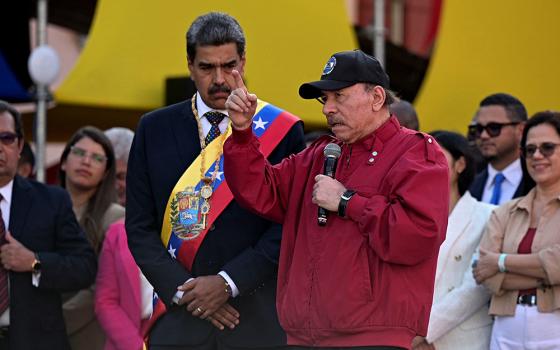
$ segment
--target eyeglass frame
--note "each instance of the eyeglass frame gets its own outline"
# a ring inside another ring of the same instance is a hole
[[[503,127],[508,126],[512,126],[517,125],[522,123],[520,122],[513,122],[505,123],[491,122],[484,125],[477,123],[468,125],[468,135],[474,137],[474,139],[480,138],[484,130],[492,138],[500,136]],[[497,128],[497,132],[491,131],[490,130],[492,127]]]
[[[541,155],[546,158],[550,158],[556,151],[556,149],[560,144],[560,143],[546,142],[544,142],[539,145],[531,144],[530,144],[520,147],[520,148],[522,155],[525,159],[534,158],[535,155],[537,150],[538,150]],[[526,148],[533,145],[534,149],[531,147],[532,151],[530,151]],[[546,147],[550,147],[549,150],[543,150],[543,146]],[[529,155],[526,154],[529,153]]]
[[[0,143],[1,143],[5,146],[9,146],[13,144],[13,143],[21,137],[15,133],[7,131],[3,132],[0,132]]]
[[[93,152],[89,152],[86,150],[77,146],[74,145],[70,147],[70,154],[75,156],[79,158],[80,159],[89,158],[94,162],[92,163],[100,166],[106,164],[108,158],[106,155],[102,155],[98,153]]]

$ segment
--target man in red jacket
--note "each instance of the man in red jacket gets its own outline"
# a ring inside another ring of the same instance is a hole
[[[396,118],[390,115],[388,108],[394,97],[388,89],[389,79],[376,59],[357,50],[336,53],[327,62],[320,80],[302,85],[298,93],[305,99],[317,98],[323,105],[323,112],[336,138],[324,135],[303,151],[272,167],[259,151],[259,142],[250,128],[256,107],[256,96],[247,91],[239,74],[235,74],[237,87],[229,97],[226,105],[235,130],[224,146],[226,179],[237,201],[260,214],[283,224],[278,281],[277,307],[280,321],[291,345],[316,348],[389,349],[410,348],[413,337],[426,334],[432,299],[434,278],[439,247],[445,237],[449,202],[447,161],[432,136],[400,127]],[[324,150],[329,143],[328,149],[341,147],[334,178],[322,175],[325,162]],[[325,209],[323,225],[318,225],[318,206]]]

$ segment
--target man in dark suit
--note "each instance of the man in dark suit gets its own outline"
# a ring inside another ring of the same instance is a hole
[[[285,346],[286,338],[278,322],[275,305],[277,268],[282,228],[243,209],[235,202],[223,178],[221,155],[223,143],[230,128],[224,105],[234,83],[231,73],[233,69],[243,72],[245,61],[245,39],[241,28],[235,19],[226,14],[210,13],[196,19],[187,32],[187,52],[189,69],[197,90],[193,99],[154,111],[142,117],[136,132],[128,163],[126,227],[130,249],[137,263],[154,288],[159,300],[167,310],[154,324],[149,335],[149,349],[279,349]],[[262,148],[270,150],[269,159],[273,164],[304,148],[302,124],[293,116],[261,101],[262,108],[253,126],[262,136]]]
[[[0,269],[0,349],[22,350],[29,349],[70,349],[63,320],[60,293],[64,291],[75,290],[87,287],[94,281],[96,270],[96,260],[92,249],[87,241],[74,216],[69,196],[64,190],[30,181],[16,175],[19,155],[23,145],[23,134],[21,118],[18,112],[5,102],[0,101],[0,207],[1,211],[0,226],[0,256],[2,265]]]
[[[525,195],[535,184],[525,170],[520,157],[520,142],[524,125],[527,119],[527,113],[523,104],[516,97],[503,93],[497,93],[485,97],[481,102],[472,124],[468,125],[469,138],[474,139],[477,147],[488,165],[475,178],[469,189],[470,192],[477,200],[498,205],[517,197]]]

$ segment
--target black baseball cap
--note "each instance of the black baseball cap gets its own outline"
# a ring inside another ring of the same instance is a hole
[[[321,76],[321,80],[302,84],[299,89],[299,95],[305,99],[311,99],[320,97],[323,91],[332,91],[342,89],[353,85],[357,83],[369,83],[381,86],[385,88],[389,88],[389,78],[376,58],[366,54],[360,50],[338,52],[330,57],[324,68]]]

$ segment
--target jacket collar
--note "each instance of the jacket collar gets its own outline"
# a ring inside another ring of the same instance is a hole
[[[516,210],[524,210],[528,212],[530,212],[532,208],[533,202],[536,196],[536,187],[535,187],[529,191],[526,195],[518,199],[516,203],[515,202],[512,206],[510,211],[512,212]],[[559,203],[560,205],[560,197],[559,195],[556,199]]]
[[[383,145],[397,133],[401,128],[400,124],[395,116],[391,115],[389,119],[377,129],[369,135],[358,141],[353,145],[364,148],[367,151],[374,149],[377,151],[381,151],[383,149]]]
[[[31,186],[26,180],[17,175],[16,174],[14,181],[10,214],[10,219],[9,228],[14,237],[18,237],[23,231],[23,226],[27,219],[27,215],[32,205],[32,197],[30,192]]]

